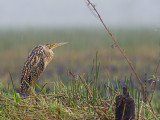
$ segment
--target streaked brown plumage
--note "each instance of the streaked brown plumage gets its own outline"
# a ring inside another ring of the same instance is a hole
[[[26,93],[29,89],[30,88],[29,86],[33,87],[34,82],[39,79],[40,76],[43,71],[44,71],[46,67],[52,59],[54,57],[54,53],[53,53],[52,49],[63,45],[67,43],[65,42],[61,43],[59,43],[51,44],[41,45],[37,46],[32,50],[27,58],[27,59],[24,65],[22,73],[21,82],[20,92],[22,93]]]

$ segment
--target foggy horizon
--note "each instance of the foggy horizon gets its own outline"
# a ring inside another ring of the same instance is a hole
[[[98,26],[101,24],[98,19],[91,11],[88,7],[85,1],[86,0],[69,0],[65,1],[61,0],[57,1],[53,0],[45,0],[47,1],[39,0],[33,0],[35,1],[29,0],[13,0],[15,1],[9,0],[1,0],[0,3],[0,28],[11,27],[48,27],[52,26],[59,27],[73,27],[80,26],[84,27],[89,26]],[[152,27],[160,27],[160,9],[159,4],[160,6],[160,1],[156,0],[137,0],[133,1],[123,0],[119,1],[115,0],[110,1],[108,0],[92,0],[104,21],[108,26],[120,27],[124,26],[131,27],[137,27],[141,26]]]

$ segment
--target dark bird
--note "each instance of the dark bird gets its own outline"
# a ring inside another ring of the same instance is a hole
[[[32,50],[27,58],[26,62],[25,62],[22,73],[21,82],[20,90],[21,94],[23,94],[29,91],[29,94],[31,94],[31,89],[29,88],[33,87],[34,82],[39,79],[39,78],[41,74],[46,68],[46,67],[50,62],[53,59],[54,55],[53,51],[51,50],[59,46],[61,46],[65,44],[67,44],[67,42],[61,42],[63,43],[58,43],[42,45],[37,46]]]

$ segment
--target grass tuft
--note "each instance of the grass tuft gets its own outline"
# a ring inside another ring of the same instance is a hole
[[[115,116],[115,97],[121,93],[122,89],[118,82],[116,84],[116,89],[114,88],[112,84],[108,81],[108,83],[105,88],[102,92],[106,91],[106,95],[102,94],[100,88],[104,87],[103,83],[99,89],[94,82],[92,85],[87,83],[85,79],[80,75],[75,75],[72,73],[70,73],[70,85],[66,86],[60,81],[57,81],[53,83],[47,83],[42,87],[44,90],[41,89],[41,90],[40,94],[36,94],[33,96],[21,97],[16,93],[11,94],[8,96],[6,96],[10,93],[3,93],[3,91],[1,91],[0,98],[1,103],[0,110],[0,117],[3,119],[25,119],[23,120],[32,119],[39,119],[43,120],[48,119],[56,119],[54,120],[61,119],[103,119],[112,120]],[[144,103],[142,100],[142,93],[135,89],[131,89],[131,84],[129,89],[128,87],[129,93],[133,98],[134,98],[136,107],[136,119],[154,119],[154,117],[148,103]],[[50,91],[49,93],[43,92],[43,94],[42,95],[42,91],[44,91],[47,84],[52,84],[56,88],[54,92]],[[160,119],[160,115],[159,112],[154,109],[156,113],[157,119]],[[129,86],[130,82],[129,83],[130,80],[127,81],[127,86]]]

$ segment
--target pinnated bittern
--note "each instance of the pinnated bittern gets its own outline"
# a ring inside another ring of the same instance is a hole
[[[20,92],[23,94],[29,91],[30,87],[33,87],[34,82],[39,79],[39,78],[41,74],[46,68],[46,67],[50,62],[53,58],[54,57],[54,53],[53,53],[52,49],[62,45],[67,44],[67,42],[63,42],[61,43],[49,44],[36,46],[30,53],[29,56],[28,56],[23,68],[21,80]]]

